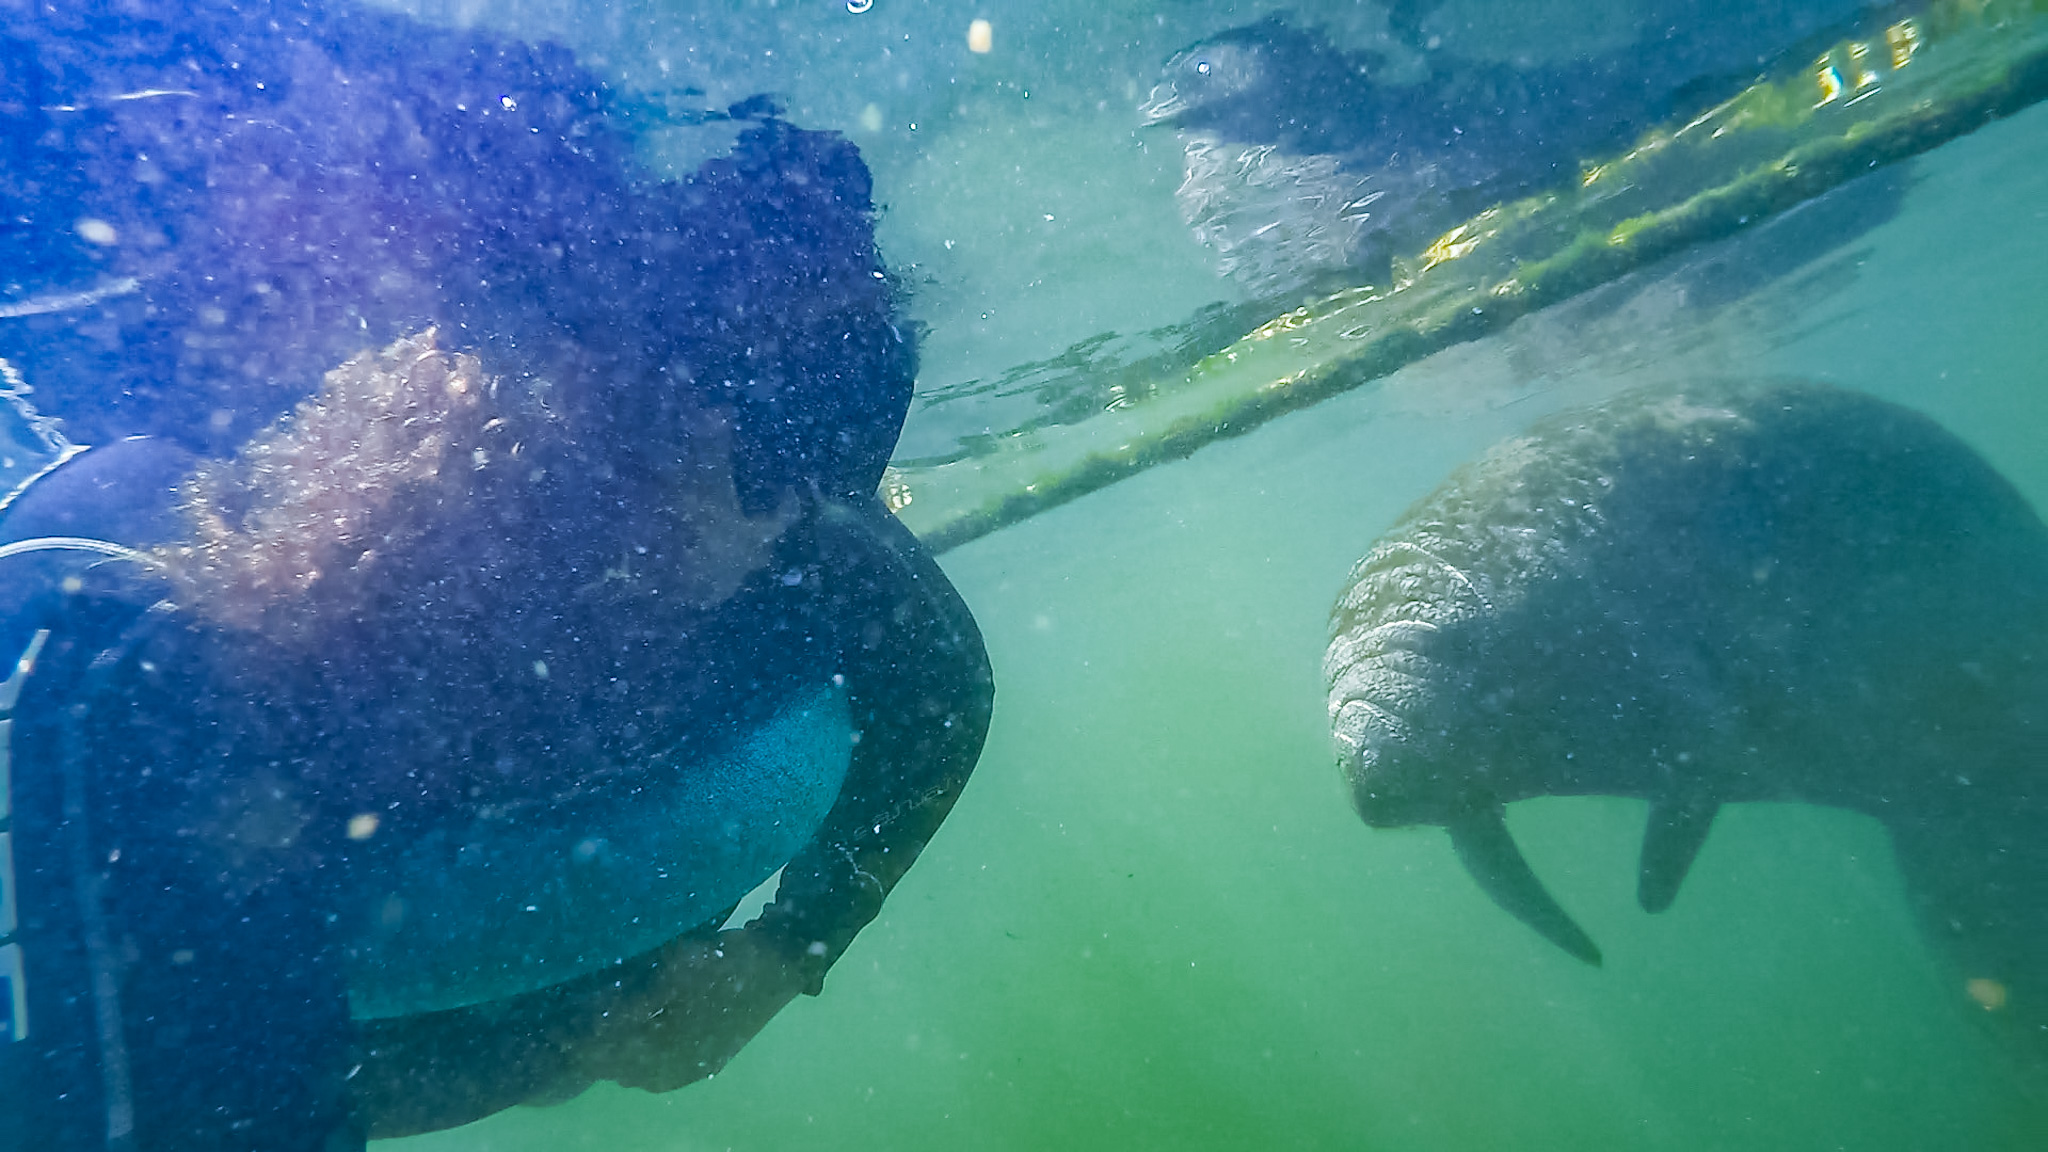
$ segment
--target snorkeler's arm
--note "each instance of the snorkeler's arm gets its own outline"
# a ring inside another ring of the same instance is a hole
[[[850,577],[849,619],[881,626],[859,628],[843,669],[858,739],[838,801],[808,847],[786,865],[775,900],[745,927],[709,938],[686,937],[664,948],[668,1000],[652,988],[633,999],[635,1007],[587,1048],[579,1065],[587,1075],[656,1091],[673,1089],[717,1071],[799,991],[817,995],[828,971],[902,878],[956,801],[980,753],[992,708],[993,682],[981,636],[965,606],[928,552],[878,503],[859,506],[826,505],[819,518],[819,548],[825,567]]]
[[[868,585],[864,618],[885,623],[849,653],[844,674],[859,740],[838,802],[811,844],[785,867],[777,897],[747,929],[773,935],[804,960],[809,994],[819,992],[825,972],[866,925],[939,827],[963,788],[981,751],[993,704],[993,681],[982,639],[966,606],[933,559],[895,517],[875,504],[861,510],[834,505],[826,512],[827,529],[836,529],[870,554],[857,565]]]
[[[716,1072],[797,994],[820,991],[824,975],[880,907],[951,809],[978,757],[989,719],[994,687],[981,637],[958,594],[912,535],[878,505],[828,507],[819,515],[822,566],[848,575],[847,612],[881,627],[860,629],[843,672],[859,739],[839,799],[809,846],[786,866],[777,897],[760,916],[739,930],[696,930],[640,956],[558,986],[488,1005],[367,1023],[360,1027],[363,1064],[352,1086],[374,1137],[398,1136],[457,1125],[517,1103],[565,1095],[598,1078],[655,1091],[677,1088]]]

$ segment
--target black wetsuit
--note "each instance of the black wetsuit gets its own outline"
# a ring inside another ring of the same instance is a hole
[[[18,911],[8,968],[11,1042],[0,1043],[0,1112],[19,1148],[310,1147],[306,1133],[347,1134],[351,1110],[343,1089],[351,1027],[327,898],[316,895],[320,874],[277,874],[249,891],[222,884],[214,847],[192,836],[184,820],[207,785],[202,764],[166,744],[204,735],[176,729],[176,692],[149,691],[128,655],[151,631],[175,624],[150,612],[166,590],[142,560],[86,549],[86,539],[142,547],[166,536],[165,497],[190,460],[162,443],[143,441],[83,454],[37,482],[0,519],[0,540],[48,547],[0,561],[7,610],[0,637],[14,671],[7,746],[9,903]]]

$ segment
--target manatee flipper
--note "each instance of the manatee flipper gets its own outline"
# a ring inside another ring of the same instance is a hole
[[[1497,804],[1470,811],[1447,823],[1453,845],[1459,857],[1480,887],[1501,907],[1571,955],[1596,967],[1603,963],[1598,947],[1546,890],[1530,868],[1506,828],[1503,807]]]
[[[1672,904],[1682,883],[1708,834],[1719,806],[1717,801],[1701,797],[1660,797],[1651,801],[1639,862],[1638,901],[1643,910],[1653,913],[1662,912]]]

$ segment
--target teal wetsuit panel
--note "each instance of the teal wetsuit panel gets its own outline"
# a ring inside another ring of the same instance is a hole
[[[519,994],[569,979],[650,949],[723,913],[808,844],[836,800],[850,762],[852,722],[843,688],[828,685],[800,695],[727,752],[633,787],[564,798],[546,805],[480,809],[465,821],[409,843],[391,843],[373,832],[362,840],[352,869],[360,919],[349,956],[351,1012],[359,1020],[448,1009]]]

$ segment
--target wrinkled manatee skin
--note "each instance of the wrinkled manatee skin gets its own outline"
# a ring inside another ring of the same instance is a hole
[[[1355,567],[1335,610],[1325,664],[1334,744],[1361,815],[1374,826],[1463,823],[1515,800],[1544,795],[1624,795],[1651,801],[1641,897],[1652,911],[1669,902],[1719,803],[1770,800],[1842,806],[1876,816],[1892,831],[1908,888],[1928,931],[1964,979],[1993,979],[2012,990],[2007,1015],[2039,1037],[2048,995],[2048,807],[2040,788],[2048,745],[2048,532],[2026,500],[1966,445],[1921,415],[1850,391],[1783,382],[1643,391],[1544,423],[1468,465],[1403,517]]]

